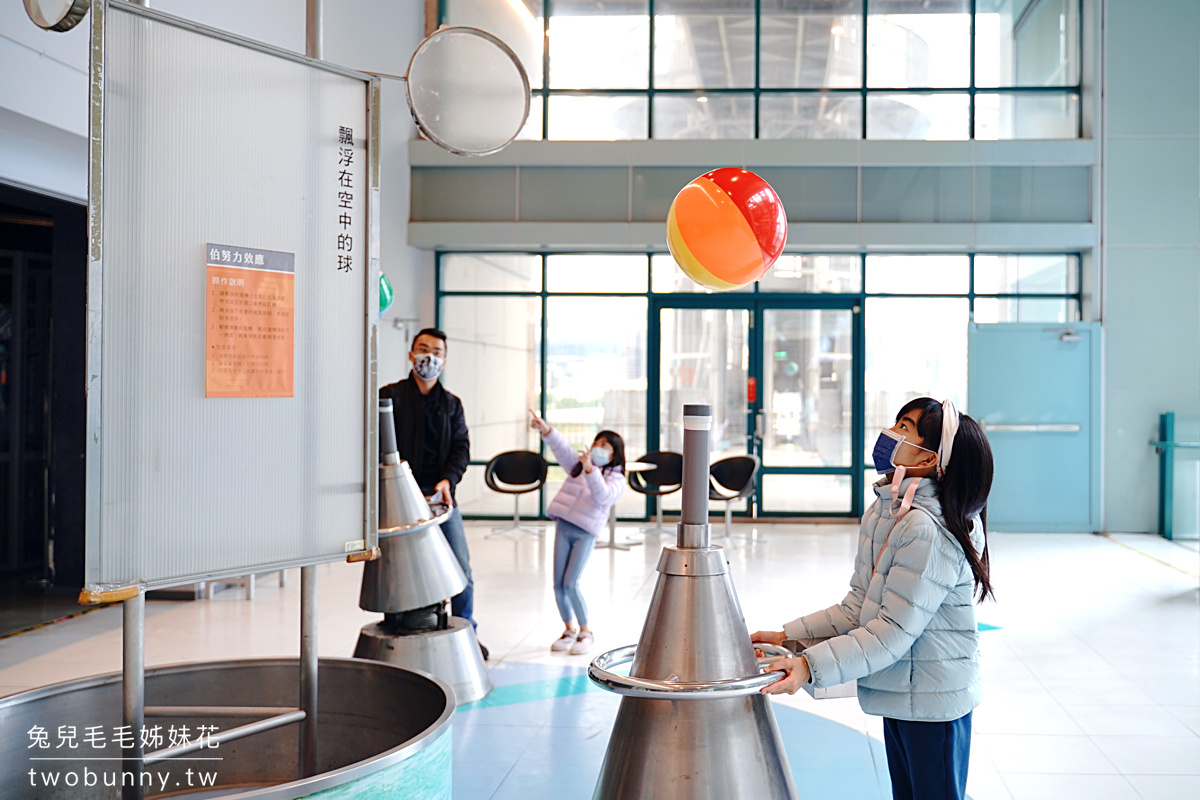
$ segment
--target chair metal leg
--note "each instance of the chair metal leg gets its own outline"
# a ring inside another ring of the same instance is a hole
[[[512,525],[495,528],[490,533],[485,535],[485,538],[510,538],[508,534],[520,534],[536,536],[540,537],[545,532],[545,527],[539,526],[522,526],[521,521],[519,507],[520,494],[514,494],[514,509]]]
[[[654,495],[655,505],[655,516],[656,524],[652,526],[643,527],[639,530],[644,533],[651,532],[661,537],[669,532],[664,529],[663,522],[663,518],[662,495]]]
[[[610,508],[608,523],[609,536],[607,541],[598,541],[594,544],[596,549],[611,549],[627,551],[632,547],[644,544],[644,540],[640,539],[628,539],[624,541],[618,541],[616,538],[616,510],[615,505]]]

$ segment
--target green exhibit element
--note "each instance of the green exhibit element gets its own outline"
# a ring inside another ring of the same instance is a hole
[[[380,314],[384,313],[390,308],[394,301],[394,291],[386,275],[381,272],[379,282],[379,298]]]
[[[782,351],[775,351],[774,356],[775,360],[780,361],[787,359],[789,352],[781,350]]]
[[[398,763],[380,770],[353,782],[314,793],[302,797],[315,800],[452,800],[452,735],[447,727],[434,743]]]
[[[996,626],[983,623],[977,623],[977,628],[979,632],[982,632],[994,630],[999,630],[1001,626]]]
[[[522,703],[566,697],[600,690],[585,674],[562,678],[501,686],[496,686],[484,699],[458,707],[459,714],[476,709],[498,707]]]

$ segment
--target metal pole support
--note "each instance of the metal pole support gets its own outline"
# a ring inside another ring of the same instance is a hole
[[[682,505],[681,519],[678,529],[677,546],[683,548],[708,548],[711,543],[711,534],[708,522],[710,447],[710,435],[712,420],[712,407],[704,404],[687,404],[683,410],[684,439],[683,444]]]
[[[300,727],[300,778],[309,777],[316,774],[317,748],[318,681],[317,634],[317,568],[313,565],[301,567],[301,631],[300,654],[300,689],[299,708],[306,713]]]
[[[316,59],[323,59],[323,0],[306,0],[306,56]]]
[[[132,733],[134,746],[123,751],[123,772],[134,777],[131,786],[125,785],[122,789],[122,800],[143,800],[142,775],[144,769],[142,733],[145,716],[145,673],[144,650],[145,618],[145,594],[139,586],[136,596],[122,601],[123,613],[123,721]]]

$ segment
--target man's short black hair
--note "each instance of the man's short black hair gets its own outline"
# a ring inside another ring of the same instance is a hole
[[[441,340],[448,347],[447,336],[443,331],[431,327],[420,330],[414,337],[410,349],[415,348],[416,342],[419,337],[423,335],[427,335]]]

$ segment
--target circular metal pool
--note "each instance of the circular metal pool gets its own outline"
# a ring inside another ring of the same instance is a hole
[[[403,800],[449,800],[451,781],[451,720],[455,707],[453,690],[436,678],[381,662],[355,659],[320,659],[318,680],[317,775],[298,780],[299,725],[290,725],[190,753],[188,759],[152,763],[145,768],[154,785],[145,785],[145,796],[227,797],[281,800],[315,795],[322,799],[364,797]],[[17,800],[120,800],[120,784],[133,778],[122,765],[122,675],[114,673],[49,686],[0,699],[0,796]],[[295,658],[189,663],[146,670],[147,706],[298,706],[299,665]],[[184,727],[194,741],[202,724],[222,731],[250,722],[245,717],[147,717],[149,736],[158,725],[163,747],[170,744],[171,731],[178,739]]]

